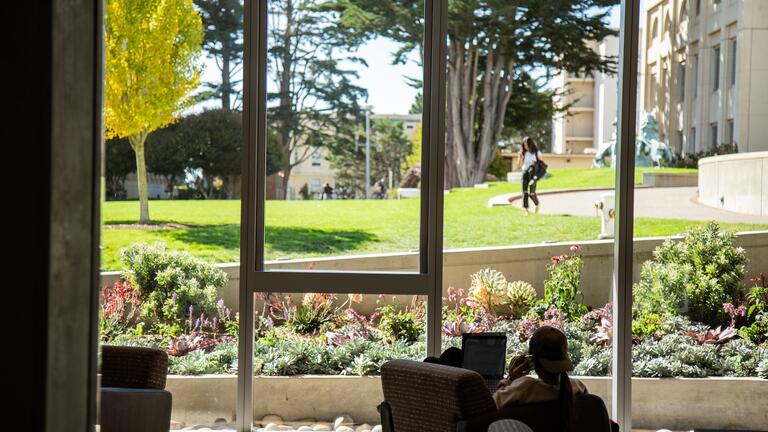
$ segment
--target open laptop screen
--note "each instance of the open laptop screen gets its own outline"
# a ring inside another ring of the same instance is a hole
[[[505,371],[505,360],[507,336],[503,333],[477,333],[475,334],[464,334],[462,337],[462,351],[463,355],[462,364],[463,368],[475,371],[485,378],[498,380],[502,379]]]

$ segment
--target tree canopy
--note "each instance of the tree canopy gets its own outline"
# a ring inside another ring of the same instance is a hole
[[[147,173],[144,151],[145,141],[149,133],[173,122],[183,110],[194,102],[190,95],[198,86],[200,71],[199,59],[203,37],[201,19],[191,0],[107,0],[105,14],[105,89],[104,118],[106,138],[127,137],[135,153],[140,201],[140,222],[149,222]]]
[[[450,0],[448,4],[447,114],[446,119],[446,187],[468,186],[482,181],[502,138],[508,106],[515,95],[515,80],[528,79],[533,71],[549,76],[561,71],[588,74],[598,71],[612,71],[616,60],[602,57],[590,48],[589,41],[599,41],[617,33],[607,25],[608,7],[618,4],[619,0]],[[423,0],[395,0],[384,2],[376,0],[337,0],[334,5],[342,14],[341,25],[362,37],[387,37],[402,44],[394,54],[394,62],[404,62],[407,53],[418,49],[423,59]]]

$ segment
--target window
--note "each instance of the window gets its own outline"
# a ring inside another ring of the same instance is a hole
[[[729,119],[727,123],[728,130],[728,140],[727,144],[734,145],[735,145],[735,126],[734,119]]]
[[[738,60],[737,51],[738,46],[735,38],[731,40],[730,47],[731,45],[730,52],[730,85],[732,86],[736,85],[737,75],[737,58]]]
[[[686,93],[686,61],[680,61],[678,68],[678,88],[679,94],[678,92],[680,102],[684,102]]]
[[[717,123],[714,123],[710,124],[710,144],[711,148],[716,148],[719,144],[718,125]]]
[[[696,14],[698,17],[701,13],[702,7],[702,0],[695,0],[696,2]]]
[[[714,47],[713,51],[712,64],[712,69],[713,91],[719,90],[720,86],[720,65],[721,49],[719,45]]]
[[[311,162],[312,166],[317,167],[321,166],[322,158],[322,154],[320,150],[319,149],[314,152],[313,153],[311,157]]]
[[[695,99],[698,95],[699,69],[699,59],[698,55],[694,55],[692,59],[692,84],[693,96]]]
[[[691,153],[695,153],[698,151],[697,146],[697,132],[695,127],[694,127],[692,128],[691,128],[689,140]]]
[[[318,178],[312,178],[310,184],[310,193],[320,193],[322,190],[322,179]]]

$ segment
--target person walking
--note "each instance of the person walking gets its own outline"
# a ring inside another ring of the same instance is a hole
[[[329,200],[333,199],[333,187],[327,182],[323,185],[322,198],[324,200]]]
[[[540,203],[536,193],[536,188],[538,179],[537,172],[537,163],[541,161],[541,153],[538,149],[533,139],[529,137],[525,137],[522,142],[521,150],[517,159],[517,168],[522,170],[523,174],[522,178],[523,206],[526,215],[529,215],[529,197],[535,206],[535,213],[538,213],[540,209]]]

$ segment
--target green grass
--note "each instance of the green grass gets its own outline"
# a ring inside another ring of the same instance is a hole
[[[265,251],[268,259],[408,251],[418,247],[419,225],[419,199],[402,200],[296,201],[267,201],[266,206],[266,230]],[[186,250],[204,259],[216,262],[235,262],[239,260],[240,226],[240,201],[151,201],[150,213],[155,223],[175,222],[189,227],[161,230],[144,230],[127,227],[114,228],[116,224],[132,224],[138,214],[138,203],[134,201],[106,203],[103,216],[105,225],[102,240],[103,250],[102,267],[106,269],[120,269],[119,250],[136,241],[163,241],[171,248]],[[570,241],[594,239],[599,231],[599,218],[544,215],[526,218],[520,210],[508,207],[487,208],[487,200],[496,195],[520,191],[520,184],[496,183],[488,189],[458,189],[445,196],[445,224],[444,247],[451,248],[537,243],[545,241]],[[610,169],[553,169],[551,177],[540,182],[539,190],[568,188],[613,187],[615,172]],[[635,222],[635,236],[659,236],[679,233],[698,222],[682,220],[637,218]],[[723,224],[728,230],[768,229],[766,225]],[[636,181],[640,182],[643,170],[638,170]]]

